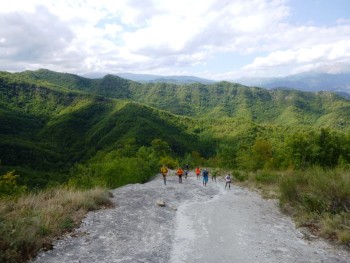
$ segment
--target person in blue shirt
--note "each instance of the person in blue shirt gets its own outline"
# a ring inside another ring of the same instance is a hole
[[[203,177],[203,185],[206,186],[208,182],[209,174],[210,173],[206,170],[208,169],[204,169],[202,173]]]

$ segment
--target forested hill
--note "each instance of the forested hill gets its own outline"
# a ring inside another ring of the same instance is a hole
[[[350,102],[333,94],[324,92],[310,93],[296,91],[276,90],[270,91],[258,88],[252,88],[229,82],[221,82],[209,85],[200,84],[180,85],[162,83],[142,84],[110,75],[100,79],[86,79],[73,74],[60,73],[44,70],[19,72],[17,73],[0,72],[0,173],[15,170],[20,174],[21,183],[31,187],[44,186],[51,182],[56,183],[66,182],[70,177],[88,174],[101,181],[93,183],[114,187],[127,183],[143,181],[154,173],[160,159],[174,166],[178,163],[177,159],[189,154],[198,162],[211,158],[219,160],[230,167],[261,168],[267,165],[276,168],[292,166],[297,167],[315,164],[334,166],[340,162],[350,162],[348,154],[348,138],[345,134],[350,128]],[[269,155],[257,160],[255,147],[262,147],[261,153]],[[143,167],[142,172],[135,172],[135,177],[127,179],[135,166]],[[115,180],[115,173],[122,177]],[[88,186],[91,180],[85,178]],[[331,128],[325,131],[319,128]],[[137,175],[143,176],[141,180]]]
[[[14,169],[22,175],[21,180],[25,180],[25,184],[32,186],[45,184],[50,181],[62,182],[67,180],[69,169],[76,163],[81,163],[95,156],[98,151],[107,152],[123,148],[125,156],[135,152],[141,145],[149,146],[154,139],[160,139],[168,144],[174,152],[181,155],[192,150],[201,151],[197,136],[192,132],[188,131],[186,127],[192,123],[188,118],[182,117],[135,102],[104,97],[67,89],[48,83],[41,79],[35,82],[18,76],[5,73],[0,78],[0,157],[1,163],[0,172]],[[73,81],[75,76],[69,75]]]
[[[156,108],[165,110],[175,114],[198,117],[213,118],[229,117],[242,118],[262,124],[289,125],[310,125],[316,127],[330,127],[338,129],[347,129],[350,124],[350,102],[332,93],[326,92],[311,93],[293,90],[267,90],[255,87],[247,87],[236,83],[222,82],[206,85],[200,83],[185,85],[180,85],[165,83],[155,83],[143,84],[120,78],[116,76],[108,75],[101,79],[88,79],[71,74],[54,72],[47,70],[38,70],[12,74],[8,73],[3,73],[7,78],[31,82],[66,90],[73,90],[113,98],[133,100]]]

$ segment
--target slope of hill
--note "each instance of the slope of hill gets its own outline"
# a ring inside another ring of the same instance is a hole
[[[198,149],[198,136],[190,132],[186,127],[188,120],[135,102],[111,99],[72,91],[59,91],[54,88],[24,81],[19,81],[2,77],[0,81],[0,121],[1,125],[0,134],[0,159],[4,169],[16,168],[16,170],[20,170],[26,180],[37,171],[46,171],[45,177],[56,176],[50,173],[59,173],[64,174],[75,162],[82,162],[92,157],[98,151],[107,151],[117,148],[130,138],[135,138],[135,146],[149,145],[153,139],[161,139],[167,142],[173,151],[179,154],[183,154],[192,149]],[[66,180],[60,174],[55,180],[59,181]],[[32,186],[40,182],[31,177]],[[32,171],[30,175],[24,171]]]

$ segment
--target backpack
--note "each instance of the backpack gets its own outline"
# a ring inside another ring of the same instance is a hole
[[[168,170],[166,167],[162,167],[161,169],[161,173],[165,174],[166,172],[167,174]]]

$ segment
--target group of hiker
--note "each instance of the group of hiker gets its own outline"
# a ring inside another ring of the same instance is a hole
[[[202,171],[198,166],[195,170],[196,176],[198,181],[200,179],[200,175],[202,175],[203,185],[203,186],[207,186],[207,185],[209,178],[209,172],[205,167]],[[187,178],[189,171],[189,166],[190,165],[186,164],[184,170],[180,167],[177,168],[175,172],[179,179],[179,183],[182,183],[182,180],[183,174],[187,180]],[[163,177],[164,183],[165,186],[166,184],[166,178],[168,174],[168,168],[164,165],[163,165],[160,170]],[[225,176],[225,190],[228,187],[230,190],[231,178],[230,173]],[[218,174],[218,170],[214,169],[211,173],[212,177],[211,176],[212,180],[216,182],[216,178]]]

